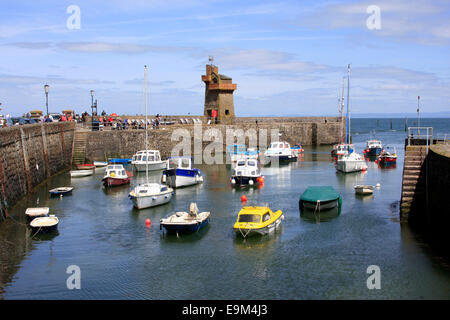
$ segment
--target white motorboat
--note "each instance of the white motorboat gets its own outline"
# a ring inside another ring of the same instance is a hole
[[[130,183],[131,179],[133,175],[132,173],[126,170],[122,164],[111,164],[113,165],[108,165],[106,169],[105,174],[102,180],[104,185],[109,187],[111,186],[115,186],[122,185]]]
[[[353,152],[352,153],[341,156],[337,159],[336,164],[336,169],[341,172],[347,173],[354,172],[364,171],[367,169],[367,165],[364,159],[360,154]]]
[[[157,150],[141,150],[136,153],[132,158],[131,162],[136,171],[141,172],[145,172],[146,170],[150,171],[161,170],[165,169],[166,165],[165,161],[161,160],[160,152]]]
[[[167,160],[167,168],[163,172],[162,178],[162,182],[173,188],[183,187],[197,184],[203,182],[203,177],[201,172],[198,168],[193,168],[192,161],[191,157],[172,157]]]
[[[354,187],[356,195],[357,194],[364,195],[368,195],[373,194],[374,188],[374,186],[370,185],[355,185]]]
[[[142,209],[156,206],[161,205],[167,203],[171,200],[173,193],[173,189],[165,185],[156,183],[148,183],[136,186],[129,194],[129,197],[132,201],[134,206],[138,209]]]
[[[70,176],[73,177],[83,177],[91,175],[95,174],[94,173],[94,169],[87,169],[83,170],[71,170],[70,172]]]
[[[49,210],[49,208],[47,207],[36,207],[34,208],[27,208],[25,212],[25,213],[30,221],[31,220],[40,217],[44,217],[48,216]]]
[[[206,225],[209,221],[210,212],[198,212],[198,209],[196,203],[191,203],[189,212],[177,212],[167,217],[160,220],[160,228],[164,227],[168,232],[176,232],[177,234],[183,232],[193,232],[197,231]]]
[[[248,185],[252,186],[264,182],[264,178],[262,174],[257,160],[252,158],[246,158],[237,161],[235,168],[233,169],[233,173],[230,180],[233,185]]]
[[[297,157],[288,142],[278,141],[276,142],[272,142],[269,146],[269,148],[265,151],[264,156],[265,160],[264,161],[265,164],[276,162],[297,161]]]

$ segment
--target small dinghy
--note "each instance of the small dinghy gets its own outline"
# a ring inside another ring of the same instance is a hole
[[[56,216],[50,215],[52,216],[44,217],[40,217],[36,218],[30,222],[30,224],[31,228],[37,232],[47,232],[52,231],[57,229],[57,226],[59,222],[59,220]]]
[[[71,170],[70,173],[71,177],[83,177],[91,175],[95,174],[94,173],[94,169],[89,169],[87,170]]]
[[[177,212],[165,218],[160,220],[160,230],[163,227],[169,232],[183,233],[184,232],[193,232],[197,231],[206,225],[209,221],[210,212],[202,212],[198,213],[198,209],[196,203],[191,203],[190,206],[189,212]]]
[[[108,164],[108,162],[102,161],[94,161],[93,163],[95,167],[106,167]]]
[[[44,217],[48,216],[49,210],[49,208],[47,207],[37,207],[35,208],[27,208],[25,212],[29,220],[32,220],[39,217]]]
[[[66,195],[71,193],[73,189],[73,187],[60,187],[56,188],[49,190],[49,192],[51,196],[55,196]]]
[[[356,194],[363,195],[368,195],[373,194],[374,186],[368,185],[356,185],[354,186],[355,192]]]

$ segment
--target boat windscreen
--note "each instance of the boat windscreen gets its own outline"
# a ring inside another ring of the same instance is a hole
[[[244,214],[239,216],[239,222],[250,222],[259,223],[261,219],[261,216],[256,214]]]

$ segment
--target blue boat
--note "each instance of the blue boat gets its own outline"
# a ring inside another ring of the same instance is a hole
[[[383,150],[383,147],[381,141],[377,140],[370,140],[366,142],[366,147],[363,152],[367,156],[376,156],[380,155]]]
[[[203,182],[202,174],[200,170],[192,167],[192,159],[189,157],[172,157],[167,160],[167,168],[163,172],[162,178],[162,182],[173,188],[185,187]]]
[[[132,159],[130,158],[111,158],[113,159],[109,159],[109,163],[116,164],[124,164],[131,163]]]
[[[198,213],[198,209],[196,203],[191,203],[189,212],[177,212],[167,217],[160,220],[160,229],[165,228],[169,232],[177,233],[177,234],[181,233],[196,232],[209,223],[210,212],[202,212]]]

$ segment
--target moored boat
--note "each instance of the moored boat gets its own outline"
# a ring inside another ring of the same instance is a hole
[[[47,207],[36,207],[34,208],[27,208],[25,212],[25,213],[30,221],[31,220],[40,217],[44,217],[48,216],[49,210],[49,208]]]
[[[131,163],[132,159],[130,158],[112,158],[108,160],[109,163],[114,164],[124,164]]]
[[[355,185],[354,187],[356,195],[357,194],[364,195],[368,195],[373,194],[374,186],[370,185]]]
[[[122,185],[130,183],[133,174],[125,169],[122,164],[114,164],[112,165],[108,165],[106,168],[105,174],[103,178],[102,179],[104,185],[109,187],[111,186],[115,186]]]
[[[336,170],[345,173],[364,171],[367,169],[367,165],[364,159],[360,154],[353,152],[352,153],[341,156],[337,159],[336,164]]]
[[[305,151],[304,150],[300,143],[299,143],[295,144],[295,145],[291,147],[291,149],[294,153],[297,156],[301,154],[301,153]]]
[[[299,202],[299,208],[301,212],[306,209],[313,210],[316,212],[327,210],[338,207],[340,213],[342,202],[342,197],[333,187],[329,186],[311,186],[306,189],[301,196]]]
[[[367,156],[378,156],[383,150],[382,142],[378,140],[368,140],[366,143],[366,147],[363,151],[363,153]]]
[[[160,152],[157,150],[141,150],[136,153],[132,158],[131,162],[135,170],[139,172],[145,172],[146,170],[150,171],[161,170],[165,169],[166,165],[165,161],[161,160]]]
[[[95,169],[95,165],[93,164],[75,164],[75,166],[78,170],[82,170]]]
[[[261,172],[257,159],[247,158],[243,158],[245,159],[238,160],[231,176],[230,181],[233,185],[237,186],[250,185],[250,186],[264,183],[264,177]]]
[[[96,166],[94,167],[106,167],[108,164],[108,162],[104,161],[95,161],[92,163]]]
[[[177,212],[167,217],[160,220],[160,229],[163,227],[169,232],[181,233],[186,232],[193,232],[197,231],[203,227],[209,222],[210,212],[198,212],[198,209],[196,203],[191,203],[190,205],[189,212]]]
[[[57,229],[58,223],[59,223],[59,219],[55,216],[53,215],[49,215],[51,216],[44,217],[40,217],[33,219],[30,223],[31,228],[37,232],[49,232]]]
[[[380,155],[378,158],[378,164],[381,166],[391,166],[396,164],[397,158],[396,152],[392,153],[391,153],[388,151],[384,150]]]
[[[264,155],[264,159],[263,161],[265,165],[275,163],[280,163],[284,162],[297,161],[297,156],[291,148],[289,142],[278,141],[276,142],[272,142],[269,146],[269,148],[265,151]]]
[[[85,170],[71,170],[70,172],[70,176],[73,177],[83,177],[91,175],[95,174],[94,173],[94,169],[89,169]]]
[[[56,188],[49,190],[50,195],[53,196],[57,196],[70,194],[73,190],[73,187],[59,187],[57,188]]]
[[[160,184],[156,183],[145,183],[137,186],[129,193],[129,197],[132,201],[134,206],[138,209],[142,209],[156,206],[168,203],[171,199],[173,194],[173,189],[165,185]]]
[[[167,168],[163,172],[162,178],[162,182],[173,188],[178,188],[197,184],[203,182],[203,177],[201,172],[198,168],[193,168],[192,163],[192,159],[189,157],[172,157],[167,160]]]
[[[281,210],[274,212],[267,206],[245,206],[239,211],[237,219],[233,227],[234,232],[239,236],[245,237],[253,235],[265,235],[270,233],[274,231],[280,224],[283,219],[284,221],[284,216]]]

